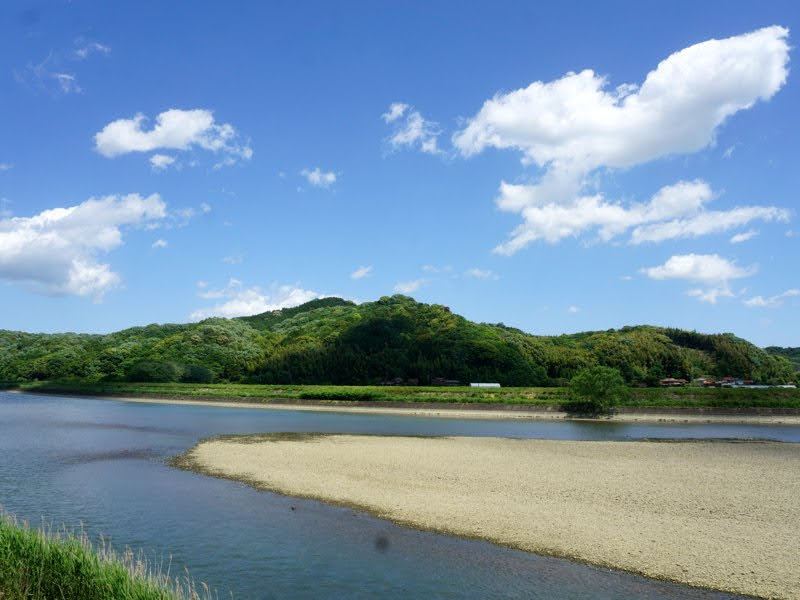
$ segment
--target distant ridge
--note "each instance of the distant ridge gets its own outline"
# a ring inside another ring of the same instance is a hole
[[[765,383],[784,383],[796,377],[791,359],[797,360],[797,349],[762,349],[732,334],[707,334],[645,325],[559,336],[536,336],[502,324],[477,324],[451,312],[446,306],[422,304],[407,296],[397,295],[358,305],[340,298],[321,298],[296,307],[231,319],[212,318],[196,323],[139,326],[107,335],[73,334],[35,334],[0,330],[0,381],[20,381],[60,379],[158,381],[232,381],[266,383],[374,384],[383,382],[427,384],[437,380],[495,381],[505,385],[562,385],[584,366],[600,364],[617,368],[631,384],[653,384],[663,377],[685,378],[734,376]]]

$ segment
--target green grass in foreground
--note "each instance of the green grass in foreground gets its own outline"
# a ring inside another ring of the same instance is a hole
[[[44,529],[34,530],[20,524],[11,516],[0,512],[0,600],[167,600],[186,599],[197,600],[213,597],[205,584],[198,589],[188,576],[174,577],[161,571],[161,566],[148,561],[141,553],[135,555],[130,549],[119,555],[106,543],[94,548],[84,532],[76,535],[63,531],[55,533]]]
[[[228,384],[139,383],[113,382],[88,384],[79,382],[37,382],[20,384],[20,389],[31,391],[110,395],[188,397],[203,397],[254,402],[266,402],[277,399],[287,399],[321,401],[357,401],[366,402],[491,404],[561,406],[569,402],[567,388],[545,387],[491,388],[447,387],[283,385]],[[800,389],[772,388],[768,389],[688,388],[631,388],[629,396],[620,406],[625,407],[656,408],[678,407],[699,408],[800,408]]]

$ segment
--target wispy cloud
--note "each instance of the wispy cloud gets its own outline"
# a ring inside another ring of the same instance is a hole
[[[368,276],[372,273],[374,267],[370,266],[362,266],[358,268],[350,274],[351,279],[358,280]]]
[[[420,288],[428,283],[428,279],[423,278],[413,280],[398,282],[393,288],[395,292],[403,294],[410,294],[420,289]]]
[[[93,41],[87,42],[80,39],[76,41],[76,48],[74,51],[74,56],[79,60],[85,60],[92,54],[98,54],[107,55],[111,53],[111,49],[109,46]]]
[[[318,166],[312,170],[307,168],[302,170],[300,173],[307,181],[311,186],[322,188],[327,188],[334,184],[337,180],[337,174],[331,171],[322,171]]]
[[[491,270],[475,268],[471,268],[466,270],[464,274],[467,277],[486,280],[496,280],[500,277]]]
[[[744,232],[736,234],[730,238],[730,243],[735,244],[741,243],[749,240],[757,236],[760,233],[756,230],[750,230]]]
[[[393,102],[387,112],[380,115],[387,124],[393,124],[393,131],[387,141],[390,149],[395,150],[402,148],[415,148],[425,153],[432,154],[438,154],[442,152],[438,147],[438,141],[441,131],[437,123],[424,118],[419,111],[413,110],[412,106],[399,102]]]
[[[771,297],[765,298],[761,296],[756,296],[742,302],[749,307],[772,308],[776,308],[782,306],[785,299],[800,296],[800,289],[789,289],[782,293]]]

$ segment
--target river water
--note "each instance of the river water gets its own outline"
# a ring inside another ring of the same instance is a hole
[[[412,530],[348,509],[258,491],[241,484],[170,468],[164,460],[189,448],[200,439],[220,434],[284,431],[432,435],[470,435],[549,439],[626,440],[645,438],[760,438],[800,442],[800,427],[691,424],[635,424],[508,420],[461,419],[131,403],[117,401],[0,393],[0,506],[35,525],[44,522],[72,527],[83,525],[90,535],[104,534],[119,550],[127,546],[172,560],[171,573],[189,569],[193,577],[214,587],[221,597],[248,598],[497,598],[598,599],[737,598],[732,595],[688,588],[619,572],[503,548],[492,544]]]

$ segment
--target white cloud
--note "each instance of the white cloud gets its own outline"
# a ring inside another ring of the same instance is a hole
[[[205,202],[200,203],[200,209],[203,214],[207,214],[207,213],[211,212],[212,208],[211,205]]]
[[[224,289],[202,291],[198,295],[203,298],[225,299],[215,306],[198,309],[191,313],[190,318],[195,321],[215,316],[228,318],[251,315],[296,306],[317,298],[326,296],[293,285],[274,285],[266,292],[256,286],[247,288],[243,286],[241,281],[232,278]]]
[[[99,302],[104,294],[119,283],[121,277],[107,264],[98,262],[97,254],[109,252],[123,244],[122,228],[144,225],[149,222],[159,221],[166,217],[166,206],[156,193],[145,198],[136,193],[124,196],[110,196],[90,199],[71,207],[49,209],[31,217],[17,217],[0,220],[0,278],[25,285],[37,292],[56,295],[67,294],[92,297]]]
[[[390,105],[389,110],[385,113],[381,115],[383,119],[386,123],[390,123],[395,121],[404,115],[409,108],[410,108],[408,104],[403,103],[399,102],[395,102]]]
[[[747,206],[724,210],[708,210],[705,205],[714,197],[709,184],[701,180],[683,181],[663,187],[654,194],[648,202],[623,204],[607,201],[602,194],[580,196],[564,202],[551,202],[549,198],[563,193],[562,185],[569,187],[570,183],[551,180],[538,185],[519,185],[502,182],[497,200],[498,207],[503,210],[521,213],[526,221],[512,232],[511,239],[495,248],[496,253],[511,255],[533,241],[541,239],[553,244],[567,237],[575,237],[594,230],[601,241],[609,241],[631,230],[629,242],[635,244],[706,235],[726,231],[756,220],[771,221],[786,221],[790,218],[787,210],[769,206]]]
[[[74,73],[67,72],[59,53],[50,52],[46,58],[38,63],[28,63],[23,71],[14,70],[14,75],[17,82],[48,93],[54,96],[73,93],[81,93],[82,90]]]
[[[730,286],[730,280],[748,277],[754,274],[758,268],[754,266],[744,268],[716,254],[709,255],[688,254],[671,256],[664,264],[654,267],[640,269],[642,273],[655,280],[677,279],[701,284],[706,287],[688,290],[687,294],[700,300],[714,304],[719,297],[725,296],[729,297],[733,296]]]
[[[469,268],[464,274],[468,277],[487,280],[495,280],[499,279],[498,275],[497,275],[491,270],[482,269],[476,268]]]
[[[731,158],[736,148],[736,145],[732,145],[727,148],[726,149],[723,153],[723,158],[727,159]]]
[[[736,234],[730,238],[730,243],[735,244],[741,243],[749,240],[757,236],[759,232],[751,229],[745,232],[740,233]]]
[[[381,115],[386,123],[395,123],[393,133],[388,139],[388,143],[393,151],[403,147],[410,148],[416,147],[423,152],[431,154],[438,154],[442,152],[438,147],[438,137],[441,133],[437,123],[427,120],[417,110],[412,110],[410,106],[400,103],[393,103],[390,107],[388,112]]]
[[[160,170],[164,170],[175,162],[176,159],[173,156],[161,154],[155,154],[150,157],[149,161],[153,170],[156,171]]]
[[[13,165],[8,163],[0,163],[0,172],[11,170],[13,167]]]
[[[641,85],[625,84],[609,90],[607,79],[587,69],[550,82],[537,81],[522,89],[495,95],[453,138],[453,143],[463,156],[470,156],[489,148],[512,148],[522,152],[524,164],[534,164],[545,170],[539,183],[520,187],[502,183],[498,205],[503,209],[521,214],[524,222],[512,232],[511,240],[497,249],[508,255],[542,237],[542,210],[558,214],[558,208],[577,214],[581,207],[607,218],[620,207],[606,202],[601,195],[582,195],[588,175],[597,168],[627,168],[670,155],[692,153],[714,144],[717,128],[736,112],[750,108],[757,100],[769,100],[785,83],[789,58],[788,29],[776,26],[721,40],[708,40],[670,55],[648,74]],[[552,240],[575,234],[569,226],[565,234],[557,234],[558,228],[550,228]],[[702,224],[695,224],[701,231],[709,227]]]
[[[394,287],[394,291],[398,293],[404,294],[408,294],[412,293],[416,291],[428,282],[428,280],[423,278],[402,282],[398,282]]]
[[[327,188],[336,182],[337,178],[337,174],[331,171],[327,172],[323,172],[318,166],[314,170],[306,169],[301,170],[300,174],[305,177],[309,184],[316,187]]]
[[[580,310],[580,308],[576,306],[569,306],[566,311],[572,314],[578,313]]]
[[[366,277],[372,273],[373,267],[371,266],[361,266],[350,274],[351,279],[357,280]]]
[[[88,42],[90,43],[85,43],[76,48],[74,53],[76,58],[79,60],[84,60],[94,53],[104,54],[106,55],[110,53],[112,49],[108,46],[97,42]]]
[[[75,75],[68,73],[61,73],[57,72],[49,74],[57,83],[62,93],[66,94],[75,93],[81,93],[82,89],[79,85],[75,76]]]
[[[423,272],[436,274],[441,273],[447,273],[452,272],[453,268],[451,265],[438,266],[429,264],[424,264],[426,265],[422,265],[421,269]]]
[[[151,246],[151,248],[156,249],[165,248],[168,246],[168,242],[166,240],[162,239],[157,239]]]
[[[227,123],[216,123],[212,111],[203,109],[186,110],[170,109],[157,115],[154,126],[149,130],[142,129],[147,119],[141,112],[130,119],[119,119],[108,124],[95,135],[95,149],[101,154],[109,158],[133,152],[148,152],[160,149],[179,150],[183,151],[199,148],[216,153],[221,153],[225,156],[215,167],[233,164],[240,159],[249,160],[253,153],[252,149],[242,141],[235,128]]]
[[[783,300],[787,298],[800,296],[800,289],[789,289],[782,293],[771,297],[765,298],[761,296],[756,296],[742,302],[749,307],[777,308],[783,304]]]
[[[231,255],[223,257],[222,262],[231,265],[237,265],[243,263],[244,259],[240,253],[236,255]]]

